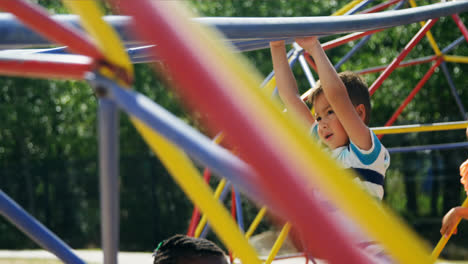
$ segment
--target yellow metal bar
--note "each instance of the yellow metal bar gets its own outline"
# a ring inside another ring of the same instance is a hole
[[[211,224],[213,229],[219,236],[225,245],[239,256],[243,263],[250,263],[261,264],[254,249],[250,246],[245,238],[230,215],[219,201],[213,197],[212,191],[209,187],[203,180],[197,169],[188,157],[174,145],[152,130],[136,118],[131,117],[131,120],[155,154],[157,154],[159,158],[166,167],[177,183],[192,201],[205,213]]]
[[[260,211],[258,213],[254,219],[245,235],[245,236],[248,240],[252,235],[256,229],[266,213],[266,207],[262,207]]]
[[[137,119],[131,118],[132,122],[152,149],[169,170],[176,181],[186,193],[190,199],[192,199],[207,216],[212,224],[214,230],[220,237],[223,242],[231,249],[236,252],[245,263],[260,263],[255,251],[247,242],[228,213],[224,208],[212,195],[208,185],[204,183],[198,171],[187,156],[175,146],[153,131]],[[88,31],[97,41],[99,47],[111,62],[123,68],[133,77],[133,68],[128,57],[117,35],[101,18],[101,14],[96,4],[93,0],[83,0],[79,1],[71,0],[65,0],[65,4],[76,13],[80,14],[83,19],[84,26]]]
[[[195,232],[194,237],[199,237],[201,234],[206,224],[207,220],[207,218],[205,214],[204,214],[201,219],[197,227]],[[224,179],[222,179],[219,183],[214,194],[215,199],[218,200],[226,184],[226,180]]]
[[[459,219],[456,224],[450,232],[451,233],[447,236],[443,235],[436,246],[432,252],[431,256],[434,261],[438,258],[441,252],[447,243],[453,233],[457,227],[461,220],[462,219]],[[466,198],[462,205],[462,207],[468,207],[468,198]]]
[[[468,63],[468,57],[464,56],[445,55],[443,57],[445,61],[449,62],[462,63]]]
[[[272,260],[273,261],[285,240],[290,230],[291,226],[289,222],[283,226],[283,227],[279,235],[272,248],[270,253],[267,258],[265,262],[265,264],[271,264]]]
[[[94,0],[82,0],[78,1],[74,0],[63,0],[63,3],[76,14],[80,15],[82,24],[88,33],[92,36],[101,52],[105,55],[107,60],[113,64],[125,69],[129,77],[133,78],[133,67],[127,53],[124,48],[117,33],[102,19],[103,14]],[[113,77],[111,72],[107,70],[104,70],[103,74],[109,78]]]
[[[353,0],[353,1],[349,3],[333,14],[331,15],[334,16],[339,16],[344,14],[350,10],[355,6],[364,0]]]
[[[427,124],[407,125],[403,126],[381,127],[370,128],[376,135],[385,134],[394,134],[405,133],[418,132],[437,131],[448,130],[465,129],[468,125],[468,121],[461,121],[457,122],[451,122],[437,123]]]
[[[389,210],[385,206],[372,199],[352,180],[355,174],[344,170],[328,155],[317,155],[317,153],[324,153],[320,146],[304,133],[305,129],[299,123],[285,117],[280,109],[264,92],[257,88],[260,81],[257,71],[240,56],[229,51],[210,29],[201,27],[187,22],[183,18],[190,17],[187,9],[182,8],[180,1],[162,1],[161,8],[170,13],[172,18],[178,22],[175,26],[178,31],[184,29],[184,39],[190,43],[192,49],[200,51],[200,58],[209,65],[217,65],[222,59],[223,67],[214,67],[213,74],[222,74],[225,85],[221,89],[233,99],[242,97],[243,113],[251,116],[250,124],[256,129],[262,128],[265,133],[265,139],[270,145],[276,142],[288,142],[281,150],[288,165],[296,174],[300,182],[305,181],[321,190],[326,197],[353,220],[361,226],[364,232],[383,245],[398,263],[432,263],[430,252],[414,232],[413,232]],[[202,48],[207,46],[211,47],[209,54]],[[236,249],[231,248],[235,253],[240,255]],[[222,229],[232,229],[225,225]],[[243,264],[252,262],[243,260]]]
[[[442,54],[442,53],[439,48],[431,32],[429,31],[427,31],[426,36],[428,39],[432,48],[437,56],[441,56]],[[415,1],[414,0],[410,0],[409,2],[412,8],[413,7],[417,7],[417,5]],[[426,22],[422,21],[420,23],[423,28]]]

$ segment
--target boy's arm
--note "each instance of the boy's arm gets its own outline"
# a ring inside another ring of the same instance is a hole
[[[455,207],[450,210],[443,218],[442,225],[440,232],[443,235],[448,235],[455,226],[460,218],[464,219],[468,219],[468,208],[463,207],[459,206],[460,207]],[[458,230],[454,229],[454,234],[456,234]]]
[[[271,52],[277,87],[281,99],[290,113],[300,118],[300,120],[306,124],[307,128],[310,128],[315,121],[308,108],[300,97],[298,90],[296,81],[291,70],[286,54],[285,44],[284,41],[275,41],[270,43]]]
[[[312,55],[316,63],[319,77],[325,95],[332,108],[349,137],[354,144],[361,149],[368,150],[372,147],[372,138],[369,129],[361,118],[361,115],[365,113],[363,108],[358,108],[358,112],[357,112],[348,95],[346,88],[325,53],[316,37],[304,38],[296,39],[296,42],[304,48],[308,53]]]

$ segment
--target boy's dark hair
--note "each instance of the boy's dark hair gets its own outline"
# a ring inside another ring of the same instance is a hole
[[[154,264],[176,264],[179,259],[188,259],[202,257],[225,257],[225,253],[222,249],[212,242],[206,239],[200,238],[195,238],[183,235],[177,234],[162,242],[160,244],[153,254],[154,258]]]
[[[366,110],[364,123],[368,125],[370,121],[371,108],[370,97],[367,84],[365,82],[361,77],[353,72],[349,71],[345,71],[338,74],[345,86],[350,99],[354,106],[358,106],[359,104],[363,104]],[[323,93],[323,89],[319,80],[308,98],[308,102],[313,106],[314,101],[319,95]]]

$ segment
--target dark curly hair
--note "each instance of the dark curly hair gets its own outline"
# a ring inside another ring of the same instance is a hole
[[[183,235],[177,234],[162,242],[158,246],[153,255],[154,257],[154,264],[177,264],[179,260],[186,259],[190,259],[202,257],[225,257],[225,253],[222,249],[212,242],[208,240],[201,238],[195,238]]]
[[[364,104],[366,114],[364,122],[367,126],[370,121],[371,108],[370,97],[367,84],[365,82],[359,75],[350,71],[346,71],[338,74],[345,86],[349,97],[354,106],[358,106],[360,104]],[[308,102],[313,106],[314,101],[319,95],[323,93],[323,89],[319,80],[308,98]]]

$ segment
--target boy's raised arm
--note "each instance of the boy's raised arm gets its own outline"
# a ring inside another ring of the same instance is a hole
[[[361,149],[366,150],[370,149],[372,146],[372,139],[369,129],[362,119],[362,116],[366,114],[363,106],[355,108],[348,95],[346,88],[325,53],[316,37],[308,37],[304,38],[296,39],[296,42],[305,49],[308,53],[312,55],[316,63],[319,77],[325,95],[327,99],[349,137],[352,142]]]
[[[280,97],[289,112],[294,115],[299,117],[309,129],[315,121],[308,108],[300,97],[298,90],[296,81],[292,72],[289,66],[289,63],[286,54],[285,41],[275,41],[270,43],[270,47],[277,86]]]

